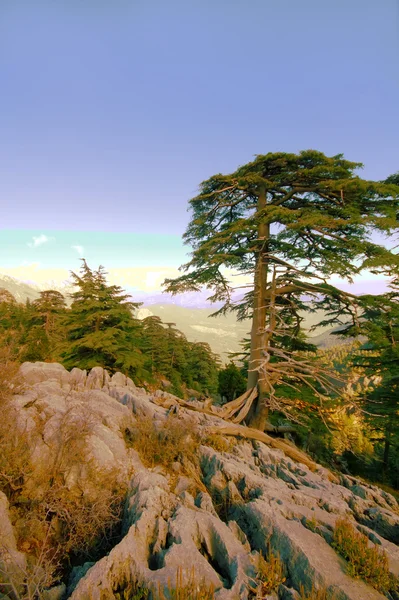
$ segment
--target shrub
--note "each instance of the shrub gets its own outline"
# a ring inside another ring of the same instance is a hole
[[[261,598],[275,590],[286,580],[285,573],[285,567],[281,560],[279,555],[269,551],[269,554],[266,560],[260,552],[257,557],[255,565],[256,571],[256,578],[252,579],[248,589],[254,594],[255,594],[255,598]]]
[[[155,421],[149,417],[138,417],[134,427],[125,438],[138,452],[143,462],[147,467],[152,468],[156,465],[161,465],[168,469],[174,462],[179,461],[184,463],[190,461],[195,465],[198,461],[198,452],[201,440],[195,422],[191,421],[184,421],[174,416],[170,416],[159,426]]]
[[[385,592],[396,587],[395,581],[389,570],[388,559],[386,553],[381,549],[375,545],[371,546],[367,537],[356,530],[350,522],[344,519],[339,519],[336,523],[333,538],[333,548],[348,562],[348,574],[353,577],[361,578],[377,590]]]
[[[236,443],[236,440],[232,438],[228,439],[220,434],[214,433],[210,433],[202,438],[202,445],[209,446],[219,452],[230,452]]]
[[[12,394],[20,392],[23,388],[22,382],[18,374],[19,364],[12,360],[9,349],[3,346],[0,350],[0,409],[1,413],[0,426],[0,488],[10,500],[20,492],[27,478],[31,475],[32,469],[30,462],[30,458],[32,442],[31,436],[26,431],[18,429],[16,425],[17,419],[17,413],[11,402]]]

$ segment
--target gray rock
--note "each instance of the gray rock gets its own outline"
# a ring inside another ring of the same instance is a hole
[[[118,386],[125,387],[126,385],[126,381],[127,379],[125,375],[119,372],[113,374],[110,381],[110,385],[113,386]]]
[[[9,511],[9,503],[4,493],[0,491],[0,580],[2,580],[7,584],[12,584],[18,590],[21,588],[24,577],[24,573],[26,569],[26,559],[25,555],[17,550],[16,541],[13,528],[10,520]]]
[[[69,384],[70,378],[70,374],[61,364],[57,363],[35,362],[36,363],[26,362],[20,366],[20,373],[26,383],[31,384],[39,383],[44,381],[53,380],[57,381],[60,385]]]
[[[76,587],[79,581],[85,576],[88,571],[95,563],[93,562],[87,562],[82,565],[73,567],[69,577],[68,582],[67,590],[66,594],[68,598],[72,593]]]
[[[81,390],[85,388],[87,376],[87,372],[86,370],[82,370],[76,367],[74,367],[71,371],[69,381],[71,385],[72,389],[76,389]]]
[[[299,593],[295,590],[296,589],[286,587],[283,583],[279,587],[279,599],[282,600],[301,600]]]
[[[97,389],[101,390],[104,385],[105,381],[105,370],[101,367],[93,367],[90,371],[87,377],[86,384],[86,389]]]
[[[174,493],[178,496],[189,489],[192,485],[192,480],[189,478],[183,475],[182,475],[178,477],[174,491]]]
[[[399,544],[399,515],[392,512],[392,511],[376,506],[365,508],[363,514],[358,516],[358,520],[362,523],[375,531],[387,540],[392,542],[395,544]]]
[[[72,600],[98,600],[113,596],[114,587],[138,573],[146,584],[158,585],[165,590],[169,580],[174,582],[179,568],[187,575],[194,566],[197,578],[215,584],[215,600],[248,599],[247,581],[255,576],[254,557],[261,551],[266,557],[270,550],[279,555],[287,568],[287,582],[279,588],[280,600],[298,600],[298,591],[301,584],[308,590],[324,586],[337,592],[337,600],[383,600],[382,595],[361,581],[352,579],[346,574],[344,562],[330,546],[337,518],[349,518],[374,543],[387,552],[391,572],[399,576],[399,514],[396,499],[378,488],[348,476],[337,477],[321,466],[314,472],[286,457],[284,453],[257,442],[238,442],[230,452],[218,452],[211,447],[201,446],[198,455],[201,472],[201,482],[196,475],[195,481],[182,472],[179,463],[172,465],[172,475],[162,468],[147,469],[142,463],[136,450],[126,447],[123,434],[144,416],[151,418],[156,426],[164,424],[168,411],[152,401],[158,397],[175,398],[164,391],[148,394],[119,372],[111,377],[100,367],[92,369],[88,375],[78,369],[67,372],[60,364],[26,363],[20,367],[27,383],[26,389],[12,400],[18,425],[33,438],[31,461],[40,472],[50,464],[60,447],[63,423],[69,418],[78,438],[85,431],[85,456],[64,466],[63,475],[68,488],[94,494],[85,478],[89,466],[102,473],[117,474],[121,483],[130,481],[124,510],[121,539],[106,557],[73,572],[67,591]],[[222,423],[219,417],[181,409],[178,416],[183,427],[192,427],[193,421],[202,433]],[[15,553],[15,565],[26,558],[17,551],[5,500],[0,496],[0,538],[8,539],[8,552]],[[203,488],[194,499],[189,492]],[[33,473],[31,490],[34,495],[35,478]]]

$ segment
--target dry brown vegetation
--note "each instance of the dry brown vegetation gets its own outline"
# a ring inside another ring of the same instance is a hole
[[[174,462],[187,461],[195,461],[197,456],[200,443],[200,437],[195,423],[191,421],[184,422],[175,416],[171,416],[164,423],[159,423],[148,417],[137,417],[134,425],[129,434],[128,442],[138,451],[145,466],[152,468],[157,465],[163,465],[167,470],[171,468]]]
[[[69,567],[70,561],[96,559],[112,545],[119,534],[120,520],[125,491],[117,481],[117,476],[106,472],[100,472],[87,458],[86,442],[93,429],[93,418],[87,410],[76,406],[71,408],[63,415],[51,441],[51,460],[39,468],[31,464],[31,456],[42,430],[40,422],[31,434],[18,417],[11,401],[11,394],[20,384],[16,377],[18,366],[3,359],[0,365],[0,405],[1,409],[0,432],[0,490],[4,492],[10,504],[9,512],[17,542],[17,548],[27,556],[27,565],[23,568],[14,564],[9,549],[0,547],[0,553],[4,558],[0,572],[0,590],[19,599],[40,598],[41,590],[56,582]],[[78,474],[72,486],[66,479],[74,467]]]
[[[397,588],[397,582],[390,572],[387,556],[383,549],[371,543],[366,536],[356,530],[350,521],[343,519],[338,519],[334,531],[333,546],[336,550],[347,562],[347,571],[350,576],[362,579],[377,590],[384,592]]]
[[[328,591],[325,587],[320,587],[316,589],[312,585],[312,589],[308,592],[305,592],[303,585],[300,585],[300,591],[299,589],[300,596],[300,600],[338,600],[337,595],[334,591],[332,592]]]
[[[132,574],[129,569],[126,569],[126,575],[115,585],[111,596],[106,593],[103,594],[102,600],[111,600],[111,598],[117,600],[214,600],[214,586],[198,579],[195,572],[194,566],[191,570],[185,570],[178,568],[176,572],[176,577],[174,581],[169,580],[167,588],[163,589],[160,585],[149,585],[144,582],[140,576]]]
[[[262,600],[265,596],[278,589],[280,585],[285,582],[286,578],[285,573],[286,569],[278,554],[269,551],[267,559],[261,553],[257,556],[255,564],[256,572],[256,577],[250,581],[249,590],[251,593],[254,600]]]
[[[201,437],[195,421],[190,419],[182,420],[174,416],[170,416],[162,423],[157,422],[149,417],[137,417],[134,426],[125,433],[125,439],[129,445],[135,448],[138,452],[144,465],[150,468],[160,465],[172,475],[178,476],[174,468],[175,463],[179,463],[179,470],[193,480],[193,487],[206,491],[201,478],[201,472],[199,464],[199,448],[201,444]]]

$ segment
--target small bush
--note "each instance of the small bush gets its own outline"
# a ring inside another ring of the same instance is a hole
[[[153,419],[146,417],[137,418],[135,426],[125,438],[138,452],[145,466],[152,468],[157,465],[161,465],[168,469],[175,461],[185,462],[190,461],[197,464],[198,458],[198,452],[200,444],[200,437],[194,422],[185,422],[173,416],[165,420],[163,424],[158,426]]]
[[[348,562],[348,574],[353,577],[362,579],[379,591],[386,592],[396,587],[395,581],[389,570],[388,559],[386,554],[383,550],[376,546],[370,546],[368,538],[356,530],[350,522],[344,519],[341,519],[336,522],[333,539],[333,548]]]
[[[266,560],[261,553],[257,557],[255,566],[256,570],[256,578],[252,580],[249,586],[249,590],[254,594],[256,599],[260,599],[278,588],[286,580],[285,573],[285,567],[281,560],[279,555],[272,552],[269,552],[268,558]]]
[[[311,519],[306,519],[305,524],[304,522],[305,527],[314,533],[316,533],[318,528],[319,524],[315,516],[313,515]]]
[[[226,437],[216,433],[208,433],[202,440],[203,445],[212,447],[214,449],[219,452],[230,452],[235,444],[236,440],[230,439],[226,439]]]

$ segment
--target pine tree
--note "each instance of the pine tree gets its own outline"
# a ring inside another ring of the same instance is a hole
[[[62,321],[66,311],[66,304],[64,296],[58,291],[54,290],[47,290],[40,292],[40,297],[29,304],[26,310],[26,318],[24,342],[24,347],[21,358],[22,360],[35,361],[58,360],[64,338],[64,329],[62,325]]]
[[[65,326],[67,334],[67,341],[63,356],[63,364],[69,368],[75,366],[88,369],[97,366],[102,366],[112,372],[119,370],[127,374],[141,378],[144,374],[144,360],[140,347],[142,339],[142,324],[132,316],[132,309],[137,308],[140,304],[129,301],[128,297],[118,285],[107,285],[105,271],[101,265],[97,271],[92,271],[84,259],[79,275],[72,272],[73,279],[78,289],[72,295],[73,301],[65,319]]]
[[[208,343],[201,342],[191,342],[189,345],[188,364],[187,366],[191,381],[191,386],[209,397],[216,394],[218,390],[218,374],[220,363],[220,359],[212,351]]]
[[[395,262],[396,258],[384,248],[371,242],[369,234],[374,229],[389,231],[395,228],[399,197],[399,188],[394,185],[361,180],[355,172],[362,164],[347,161],[340,155],[328,157],[320,152],[309,150],[297,154],[277,153],[257,156],[255,160],[227,175],[215,175],[201,184],[199,194],[190,201],[192,217],[183,239],[193,247],[192,259],[182,268],[187,272],[176,279],[164,281],[168,292],[175,293],[206,287],[214,291],[211,301],[224,301],[223,311],[237,309],[240,317],[252,317],[251,344],[247,387],[258,387],[259,397],[250,421],[253,426],[263,429],[274,397],[274,385],[270,375],[272,359],[293,366],[293,355],[281,357],[281,342],[294,349],[302,344],[300,309],[306,308],[302,301],[303,295],[330,295],[349,303],[351,297],[328,285],[327,280],[333,273],[349,280],[363,268]],[[226,274],[225,268],[252,275],[252,283],[243,303],[235,306],[232,300],[233,287]]]
[[[246,388],[246,378],[240,369],[239,370],[235,363],[231,361],[225,368],[219,371],[218,378],[218,391],[221,396],[225,398],[227,402],[234,400],[236,398],[245,392]]]
[[[383,442],[383,475],[386,476],[388,469],[392,444],[399,445],[398,429],[399,424],[399,277],[397,274],[391,282],[391,291],[380,295],[366,295],[359,298],[358,320],[347,326],[344,332],[348,335],[355,335],[360,334],[368,338],[353,361],[356,366],[361,366],[372,379],[378,378],[378,383],[364,395],[363,407],[366,420],[377,435]]]
[[[16,298],[6,289],[0,287],[0,345],[9,352],[11,357],[15,359],[19,358],[21,352],[25,323],[26,310],[23,304],[17,302]]]

